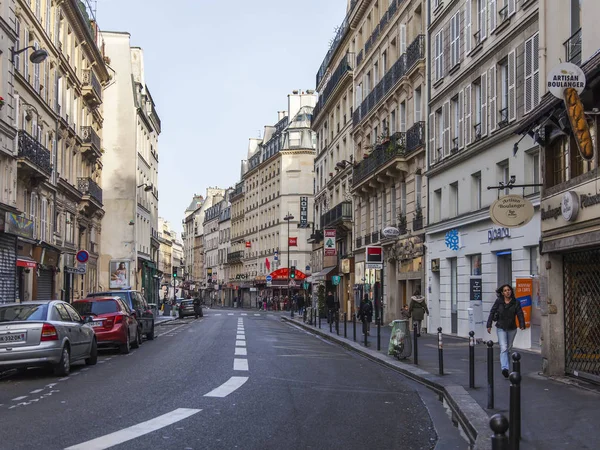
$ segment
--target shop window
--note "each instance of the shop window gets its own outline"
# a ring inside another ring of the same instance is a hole
[[[470,261],[470,275],[473,276],[481,276],[482,274],[482,255],[480,254],[474,254],[469,257]]]

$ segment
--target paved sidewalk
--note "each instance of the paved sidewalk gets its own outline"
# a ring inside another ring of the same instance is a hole
[[[567,378],[556,380],[541,375],[541,358],[539,354],[520,350],[521,364],[522,383],[521,398],[522,434],[521,449],[556,449],[560,448],[597,449],[600,438],[600,428],[598,424],[598,412],[600,408],[600,388]],[[443,335],[444,355],[444,376],[438,378],[450,384],[462,386],[489,416],[500,412],[508,417],[510,382],[501,375],[498,344],[494,345],[494,373],[495,409],[487,410],[487,347],[481,343],[475,347],[475,389],[469,389],[468,368],[469,340]],[[422,382],[429,384],[430,376],[438,376],[438,335],[424,334],[418,339],[419,353],[418,368],[428,372]],[[360,322],[356,323],[357,344],[353,343],[353,322],[347,322],[347,339],[344,339],[344,324],[340,321],[339,338],[333,326],[331,334],[326,319],[322,319],[321,327],[307,326],[340,343],[352,343],[356,350],[364,349],[364,339]],[[381,354],[387,355],[391,326],[381,327]],[[377,327],[372,324],[368,340],[369,350],[377,350]],[[412,356],[399,364],[403,367],[410,367],[414,371]],[[294,321],[301,324],[303,319],[295,317]],[[396,360],[391,356],[386,356],[391,362]]]

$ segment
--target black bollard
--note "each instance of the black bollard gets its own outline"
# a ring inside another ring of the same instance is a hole
[[[516,352],[515,351],[512,355],[513,365],[513,372],[521,373],[520,363],[521,359],[521,357],[520,353]]]
[[[439,369],[439,373],[440,375],[444,375],[443,361],[443,349],[442,332],[442,328],[438,326],[438,349]]]
[[[339,311],[336,311],[335,314],[335,321],[336,333],[338,337],[339,335]]]
[[[353,332],[353,339],[355,343],[356,341],[356,314],[354,313],[352,314]]]
[[[469,334],[469,388],[475,388],[475,344],[474,331],[470,331]]]
[[[521,417],[520,392],[521,374],[517,372],[512,372],[509,377],[511,383],[510,390],[510,399],[509,414],[510,430],[509,434],[511,450],[519,450],[519,446],[521,429]]]
[[[364,340],[364,344],[366,348],[368,345],[367,325],[367,320],[365,317],[363,320],[363,326]]]
[[[413,360],[415,365],[418,365],[418,345],[417,341],[418,337],[417,323],[415,321],[413,324],[413,329],[414,347],[413,351],[414,355],[414,359]]]
[[[328,319],[330,327],[330,333],[332,333],[333,321],[333,315],[330,309],[328,312]]]
[[[344,338],[347,338],[347,315],[345,311],[344,314]]]
[[[377,350],[380,351],[381,351],[381,320],[382,322],[381,316],[377,322]]]
[[[319,310],[317,310],[316,313],[318,317],[318,326],[320,330],[321,328],[321,315]]]
[[[494,409],[494,389],[493,360],[493,356],[494,352],[493,347],[493,341],[489,340],[487,343],[487,353],[488,385],[488,394],[487,409]]]
[[[496,414],[490,418],[490,428],[494,433],[491,438],[491,444],[492,442],[491,450],[509,450],[509,440],[506,434],[509,427],[509,422],[507,418],[501,414]]]

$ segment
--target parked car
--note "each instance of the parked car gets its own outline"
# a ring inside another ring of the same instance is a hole
[[[49,366],[53,368],[56,375],[64,376],[69,375],[72,363],[83,360],[89,365],[95,365],[97,361],[97,339],[92,328],[69,303],[57,300],[50,301],[35,301],[23,303],[0,304],[0,370],[20,369]]]
[[[141,326],[142,334],[146,336],[148,340],[153,340],[155,335],[154,322],[154,315],[143,295],[139,291],[131,290],[114,290],[116,291],[101,292],[90,294],[89,293],[88,298],[112,297],[118,297],[122,299],[129,309],[135,312],[137,321],[139,322]]]
[[[181,302],[179,308],[179,318],[182,319],[187,316],[194,316],[196,315],[193,302],[194,300],[190,299],[186,299]],[[200,305],[200,309],[199,316],[203,317],[202,309]]]
[[[103,347],[118,347],[121,353],[128,354],[132,348],[138,348],[142,342],[142,333],[141,326],[136,319],[136,313],[130,310],[120,298],[116,297],[95,297],[82,300],[74,301],[73,306],[79,313],[93,328],[97,338],[98,346]]]

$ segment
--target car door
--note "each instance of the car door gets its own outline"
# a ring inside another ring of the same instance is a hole
[[[140,297],[138,293],[134,291],[130,292],[133,309],[137,320],[141,325],[143,333],[147,332],[146,331],[146,326],[143,319],[142,312],[143,314],[142,307],[142,302],[140,301]]]
[[[125,320],[126,320],[130,334],[130,336],[137,336],[137,320],[133,316],[131,310],[122,299],[116,299],[117,302],[122,312],[127,315]]]
[[[154,316],[144,296],[140,293],[138,293],[142,307],[142,319],[144,323],[146,331],[150,332],[152,328],[152,323]]]
[[[91,346],[92,341],[95,334],[92,327],[85,323],[82,318],[72,305],[64,303],[64,306],[71,317],[74,324],[76,324],[77,332],[77,344],[80,348],[81,352],[81,356],[88,356]]]
[[[82,353],[81,346],[81,337],[77,328],[78,324],[74,323],[66,308],[64,303],[56,303],[55,306],[59,316],[61,327],[63,331],[63,336],[67,337],[70,343],[71,351],[71,359],[74,360],[80,358]]]

